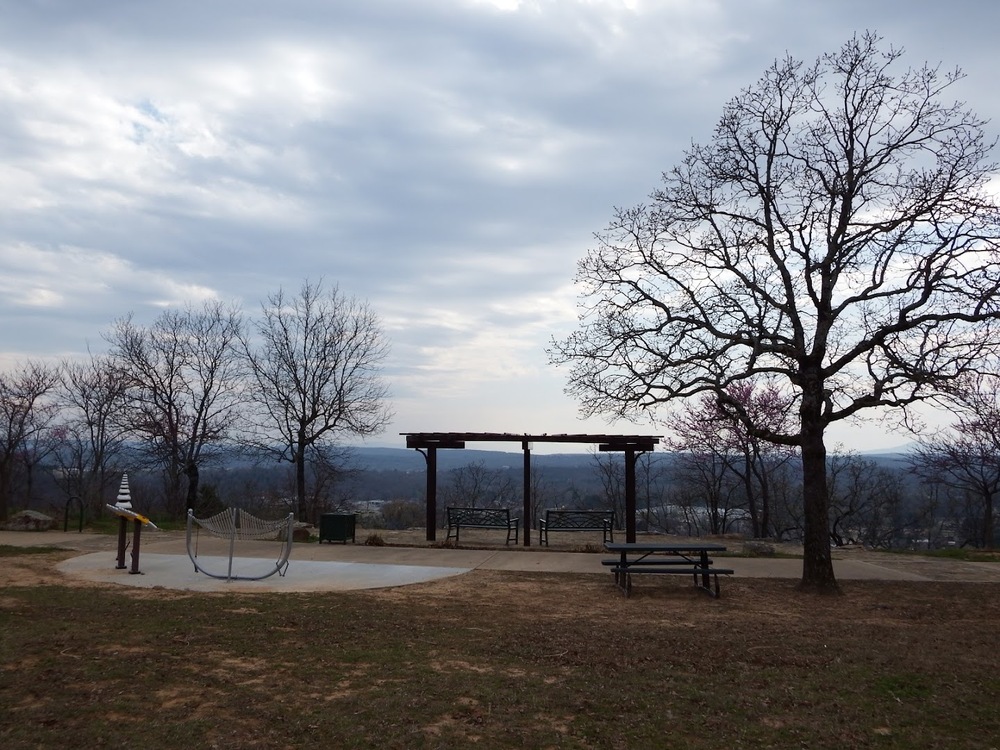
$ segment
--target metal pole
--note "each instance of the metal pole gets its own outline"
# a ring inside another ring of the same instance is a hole
[[[231,511],[231,533],[229,551],[229,562],[227,576],[227,581],[232,579],[232,572],[234,549],[235,542],[237,531],[236,525],[238,521],[239,508],[233,508]]]
[[[127,567],[125,563],[125,558],[127,542],[127,519],[123,516],[119,515],[118,548],[116,569],[124,569]]]
[[[132,565],[130,570],[130,574],[136,574],[140,573],[139,568],[140,540],[142,522],[138,519],[134,520],[133,534],[132,555],[131,553]]]

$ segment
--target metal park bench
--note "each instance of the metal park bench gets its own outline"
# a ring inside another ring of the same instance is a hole
[[[539,543],[548,546],[549,540],[548,535],[550,531],[582,532],[587,531],[601,531],[603,535],[603,542],[613,541],[614,510],[551,509],[546,511],[544,518],[539,518]]]
[[[459,535],[461,527],[470,528],[498,528],[507,530],[506,544],[509,545],[512,535],[516,545],[518,543],[519,529],[519,517],[511,518],[509,509],[503,508],[483,508],[449,507],[445,510],[447,514],[447,532],[446,541],[450,540],[454,535],[455,543],[459,544]]]

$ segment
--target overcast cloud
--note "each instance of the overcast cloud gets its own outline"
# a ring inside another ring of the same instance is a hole
[[[504,0],[367,0],[360,2],[233,0],[0,0],[0,366],[32,357],[57,358],[103,349],[102,332],[127,312],[148,323],[166,306],[212,298],[240,302],[251,314],[278,287],[295,293],[304,279],[324,279],[369,302],[384,320],[393,347],[387,370],[397,420],[377,444],[402,445],[398,432],[440,430],[535,432],[618,431],[660,432],[649,426],[579,421],[574,403],[561,393],[566,374],[546,364],[545,345],[573,329],[576,316],[575,265],[616,206],[641,202],[692,140],[707,141],[724,103],[785,52],[806,61],[837,48],[856,31],[876,30],[918,65],[926,60],[966,71],[959,93],[976,111],[1000,124],[1000,98],[995,87],[1000,4],[985,2],[750,0],[587,0],[556,2]],[[857,447],[878,447],[881,436],[872,431],[837,434]]]

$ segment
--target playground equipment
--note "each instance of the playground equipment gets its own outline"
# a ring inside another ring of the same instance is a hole
[[[293,540],[294,514],[290,512],[287,517],[277,520],[264,520],[238,508],[230,508],[208,518],[200,519],[195,517],[193,510],[188,510],[186,540],[188,553],[196,571],[217,579],[232,580],[261,580],[277,573],[283,577],[287,568]],[[234,563],[237,542],[260,541],[264,540],[280,542],[280,548],[273,567],[258,575],[240,575],[234,572]],[[210,570],[198,561],[198,540],[202,529],[214,537],[228,540],[228,566],[225,573]]]
[[[139,574],[139,558],[141,530],[144,525],[156,529],[156,525],[147,517],[132,510],[132,506],[128,481],[127,473],[123,473],[118,495],[115,504],[105,506],[119,517],[118,548],[116,569],[126,569],[125,556],[128,545],[127,540],[127,529],[129,520],[133,521],[132,557],[132,563],[129,574]]]

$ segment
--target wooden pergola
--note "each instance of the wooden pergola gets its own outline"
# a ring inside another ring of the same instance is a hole
[[[627,542],[634,542],[636,535],[636,491],[635,470],[637,457],[644,452],[652,452],[661,439],[657,436],[593,434],[540,434],[435,432],[399,433],[406,437],[406,447],[415,449],[424,456],[427,467],[426,502],[426,541],[436,541],[437,493],[437,449],[462,449],[470,442],[520,442],[524,457],[523,490],[524,546],[530,546],[532,509],[531,484],[530,480],[532,443],[597,444],[601,452],[623,452],[625,459],[625,529]]]

